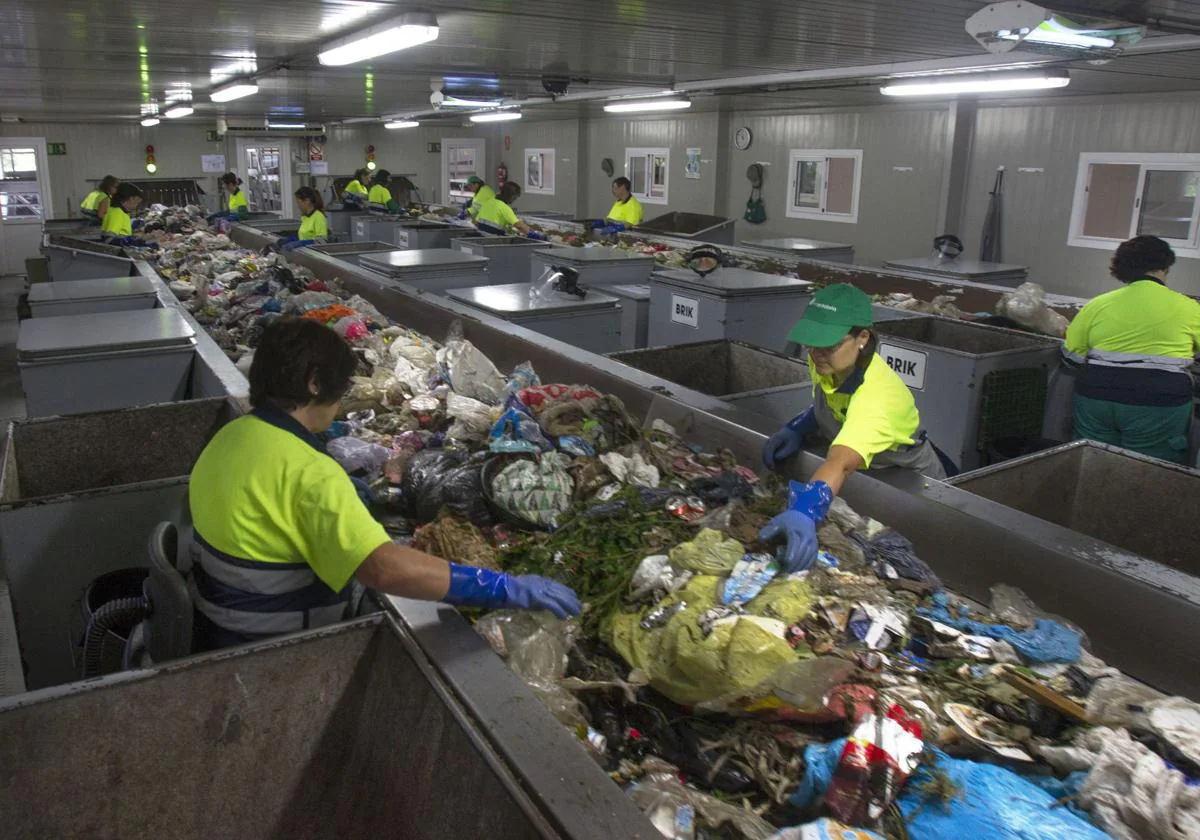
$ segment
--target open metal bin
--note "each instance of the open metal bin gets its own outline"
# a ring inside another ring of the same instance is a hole
[[[677,211],[673,211],[644,222],[636,227],[639,232],[660,233],[694,241],[726,245],[734,245],[735,220],[719,216]]]
[[[548,242],[534,240],[521,236],[464,236],[460,233],[449,241],[449,247],[464,254],[487,257],[488,269],[493,281],[500,284],[525,282],[530,280],[532,255],[537,251],[545,251],[553,246]]]
[[[428,249],[449,248],[451,241],[461,235],[465,229],[460,226],[447,223],[424,221],[417,218],[399,223],[393,231],[393,241],[400,248],[413,250]]]
[[[835,243],[798,237],[785,237],[754,240],[742,240],[741,244],[747,247],[769,251],[779,255],[794,258],[853,264],[854,260],[854,246],[847,244]]]
[[[440,640],[423,640],[388,614],[79,684],[0,700],[0,765],[9,768],[9,783],[0,787],[0,809],[12,837],[170,837],[178,840],[220,837],[305,838],[391,837],[407,840],[569,838],[573,840],[650,840],[656,831],[586,753],[451,610],[441,612],[463,635],[448,676],[440,665],[450,651],[426,649]]]
[[[42,248],[43,254],[47,260],[49,280],[55,282],[123,276],[134,274],[133,261],[126,257],[121,248],[99,242],[98,238],[90,239],[82,237],[52,236]]]
[[[404,250],[398,246],[384,242],[352,241],[354,242],[340,242],[309,246],[311,250],[345,261],[353,265],[360,265],[362,256],[368,254],[376,254]]]

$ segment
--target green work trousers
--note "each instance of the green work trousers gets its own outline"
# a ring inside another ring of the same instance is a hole
[[[1076,395],[1074,399],[1074,439],[1088,439],[1121,447],[1148,456],[1176,463],[1186,463],[1188,448],[1188,433],[1192,410],[1191,402],[1178,406],[1139,406],[1089,398]]]

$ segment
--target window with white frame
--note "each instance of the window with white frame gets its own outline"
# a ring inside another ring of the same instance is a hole
[[[1068,241],[1071,246],[1111,249],[1126,239],[1140,235],[1154,235],[1170,243],[1178,256],[1200,257],[1200,154],[1121,154],[1085,153],[1080,156]]]
[[[524,153],[525,168],[524,187],[523,192],[531,194],[554,195],[555,189],[555,150],[550,147],[540,149],[526,149]]]
[[[626,163],[626,175],[632,183],[631,193],[644,203],[657,204],[668,204],[669,148],[627,148],[625,153]]]
[[[789,157],[789,185],[786,201],[786,217],[857,223],[862,162],[862,150],[791,150]]]

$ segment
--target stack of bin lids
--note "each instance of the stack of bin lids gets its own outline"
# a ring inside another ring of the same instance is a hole
[[[360,255],[361,266],[394,279],[429,278],[484,270],[488,262],[486,257],[465,254],[456,250],[445,248],[441,249],[420,249],[384,252]]]
[[[617,248],[599,246],[601,247],[577,247],[553,248],[544,250],[540,249],[534,252],[536,259],[554,265],[563,265],[575,268],[603,265],[637,266],[641,264],[652,266],[655,261],[654,256],[638,253]]]
[[[799,257],[807,256],[816,258],[825,253],[849,254],[853,253],[853,246],[848,244],[828,242],[818,240],[794,237],[772,238],[756,240],[743,240],[742,245],[787,253]]]
[[[535,301],[530,298],[531,283],[514,283],[501,285],[454,289],[444,292],[448,297],[503,317],[541,313],[556,314],[611,309],[619,303],[618,298],[589,288],[585,297],[556,292]]]
[[[943,259],[933,256],[885,262],[884,268],[903,272],[910,275],[922,276],[934,279],[1002,285],[1017,285],[1028,277],[1028,270],[1026,266],[981,261],[961,258]]]
[[[56,302],[78,302],[116,297],[151,297],[155,295],[154,286],[148,278],[138,275],[60,282],[38,283],[31,285],[28,298],[31,305]]]
[[[788,293],[807,293],[812,291],[812,282],[733,267],[722,267],[703,277],[688,269],[671,269],[656,272],[653,277],[670,285],[720,297],[734,297]]]
[[[133,350],[153,351],[177,348],[194,345],[194,330],[174,308],[149,309],[28,319],[21,324],[17,344],[18,357],[22,361]]]

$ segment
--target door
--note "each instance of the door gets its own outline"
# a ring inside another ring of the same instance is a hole
[[[25,259],[38,256],[44,216],[50,207],[49,184],[47,173],[45,140],[41,138],[9,138],[0,140],[0,274],[23,274]]]
[[[466,181],[470,176],[475,175],[494,185],[494,179],[489,178],[486,168],[485,140],[477,138],[470,139],[450,139],[442,141],[442,175],[440,191],[446,197],[443,203],[453,206],[462,205],[474,196],[466,190]]]
[[[287,139],[256,139],[244,138],[238,140],[238,161],[237,172],[243,180],[243,188],[246,192],[251,211],[258,212],[272,212],[284,217],[292,215],[291,141]]]

